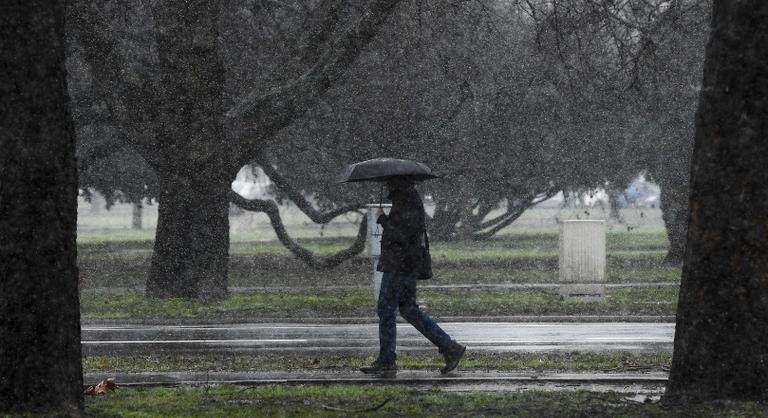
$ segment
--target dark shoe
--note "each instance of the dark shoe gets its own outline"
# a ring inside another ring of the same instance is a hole
[[[443,351],[443,355],[445,360],[445,366],[440,369],[441,374],[446,374],[456,369],[459,364],[460,359],[462,358],[466,350],[466,347],[458,343],[454,342],[447,349]]]
[[[390,378],[396,376],[398,370],[396,364],[382,364],[375,361],[372,365],[368,366],[364,366],[360,368],[360,371],[366,374],[374,374],[380,377],[385,377]]]

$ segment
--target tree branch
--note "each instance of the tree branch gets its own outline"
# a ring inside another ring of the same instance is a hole
[[[319,270],[325,270],[333,268],[339,265],[343,262],[359,254],[364,250],[367,231],[367,216],[364,216],[360,224],[357,237],[355,241],[350,247],[330,256],[323,257],[319,257],[296,242],[289,236],[282,222],[277,204],[271,200],[250,199],[246,199],[233,191],[230,191],[230,201],[234,204],[246,210],[265,213],[269,218],[272,226],[280,242],[293,254],[302,261],[314,269]]]
[[[318,61],[321,56],[323,46],[330,41],[339,24],[341,8],[343,1],[339,0],[321,0],[319,4],[310,12],[308,17],[302,26],[302,30],[306,35],[307,43],[303,48],[301,59],[302,62],[310,65]]]
[[[507,211],[503,213],[503,214],[491,219],[480,223],[477,227],[478,231],[486,229],[491,227],[499,223],[499,222],[503,222],[510,214],[510,210],[508,209]]]
[[[482,240],[490,238],[502,229],[509,225],[521,216],[527,209],[552,197],[560,191],[557,189],[550,189],[548,191],[522,203],[513,207],[513,209],[508,209],[503,215],[483,223],[484,227],[478,229],[474,236],[477,239]],[[481,231],[491,226],[491,225],[495,225],[486,231]]]
[[[343,206],[324,213],[321,212],[314,208],[310,202],[281,175],[276,170],[264,157],[260,156],[255,162],[281,191],[283,191],[294,204],[307,216],[314,222],[318,224],[326,224],[337,217],[346,213],[357,210],[365,206],[362,204],[352,204]]]
[[[241,149],[241,159],[246,160],[255,154],[260,141],[252,140],[270,137],[306,112],[317,100],[352,64],[374,37],[378,28],[401,0],[373,0],[371,6],[356,23],[340,34],[335,40],[331,40],[327,51],[318,58],[316,62],[309,70],[299,77],[282,86],[263,94],[260,90],[254,89],[238,100],[234,106],[225,113],[225,125],[230,127]]]
[[[101,97],[106,105],[105,113],[114,125],[122,128],[120,132],[121,140],[128,144],[155,169],[163,163],[157,148],[138,139],[139,135],[135,135],[136,128],[148,123],[155,97],[148,84],[132,85],[126,80],[125,63],[119,51],[119,43],[113,29],[99,8],[99,4],[83,0],[76,0],[67,5],[67,34],[70,44],[79,50],[89,67],[93,80],[94,97]],[[90,120],[85,120],[80,123],[93,122]]]

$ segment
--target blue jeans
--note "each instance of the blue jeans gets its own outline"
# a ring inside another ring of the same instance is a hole
[[[449,347],[452,341],[451,337],[440,328],[435,321],[421,310],[416,301],[416,276],[402,275],[385,272],[383,275],[378,302],[377,310],[379,321],[380,352],[377,361],[383,364],[393,364],[396,359],[396,315],[398,307],[402,317],[406,320],[435,345],[439,348],[440,352]]]

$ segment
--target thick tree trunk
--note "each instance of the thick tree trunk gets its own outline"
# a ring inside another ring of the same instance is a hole
[[[147,297],[156,298],[195,298],[204,302],[222,299],[227,295],[228,275],[229,226],[229,193],[228,184],[210,182],[205,179],[181,179],[171,176],[161,177],[161,188],[158,219],[153,255],[146,288]]]
[[[696,119],[696,130],[691,180],[690,218],[678,309],[673,361],[666,396],[668,400],[729,399],[768,400],[768,171],[765,167],[768,156],[768,42],[768,2],[757,0],[734,1],[716,0],[714,4],[711,39],[706,52],[703,87]]]
[[[77,184],[74,131],[67,103],[64,32],[64,1],[19,0],[0,3],[0,67],[3,75],[0,79],[0,413],[34,411],[61,416],[81,414],[83,407],[76,238]]]
[[[167,2],[153,10],[158,29],[157,38],[161,89],[157,93],[157,121],[155,134],[167,144],[158,150],[163,159],[155,167],[160,180],[159,213],[152,264],[147,282],[147,296],[157,298],[186,297],[208,302],[226,297],[229,238],[228,197],[235,171],[228,148],[218,145],[225,135],[221,118],[223,111],[224,68],[218,53],[218,25],[219,1],[192,0],[185,2]]]
[[[665,264],[678,266],[682,264],[685,250],[686,237],[688,218],[689,180],[688,171],[681,167],[690,167],[690,164],[682,165],[675,164],[665,168],[671,171],[663,173],[656,178],[660,185],[662,218],[665,224],[669,245],[668,252],[664,260]]]

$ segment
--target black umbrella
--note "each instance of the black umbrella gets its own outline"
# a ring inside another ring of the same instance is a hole
[[[411,160],[396,159],[388,158],[378,158],[356,163],[349,165],[341,174],[338,179],[338,183],[369,181],[385,181],[392,178],[405,178],[414,181],[419,181],[439,178],[440,176],[433,173],[431,169],[425,164]]]

